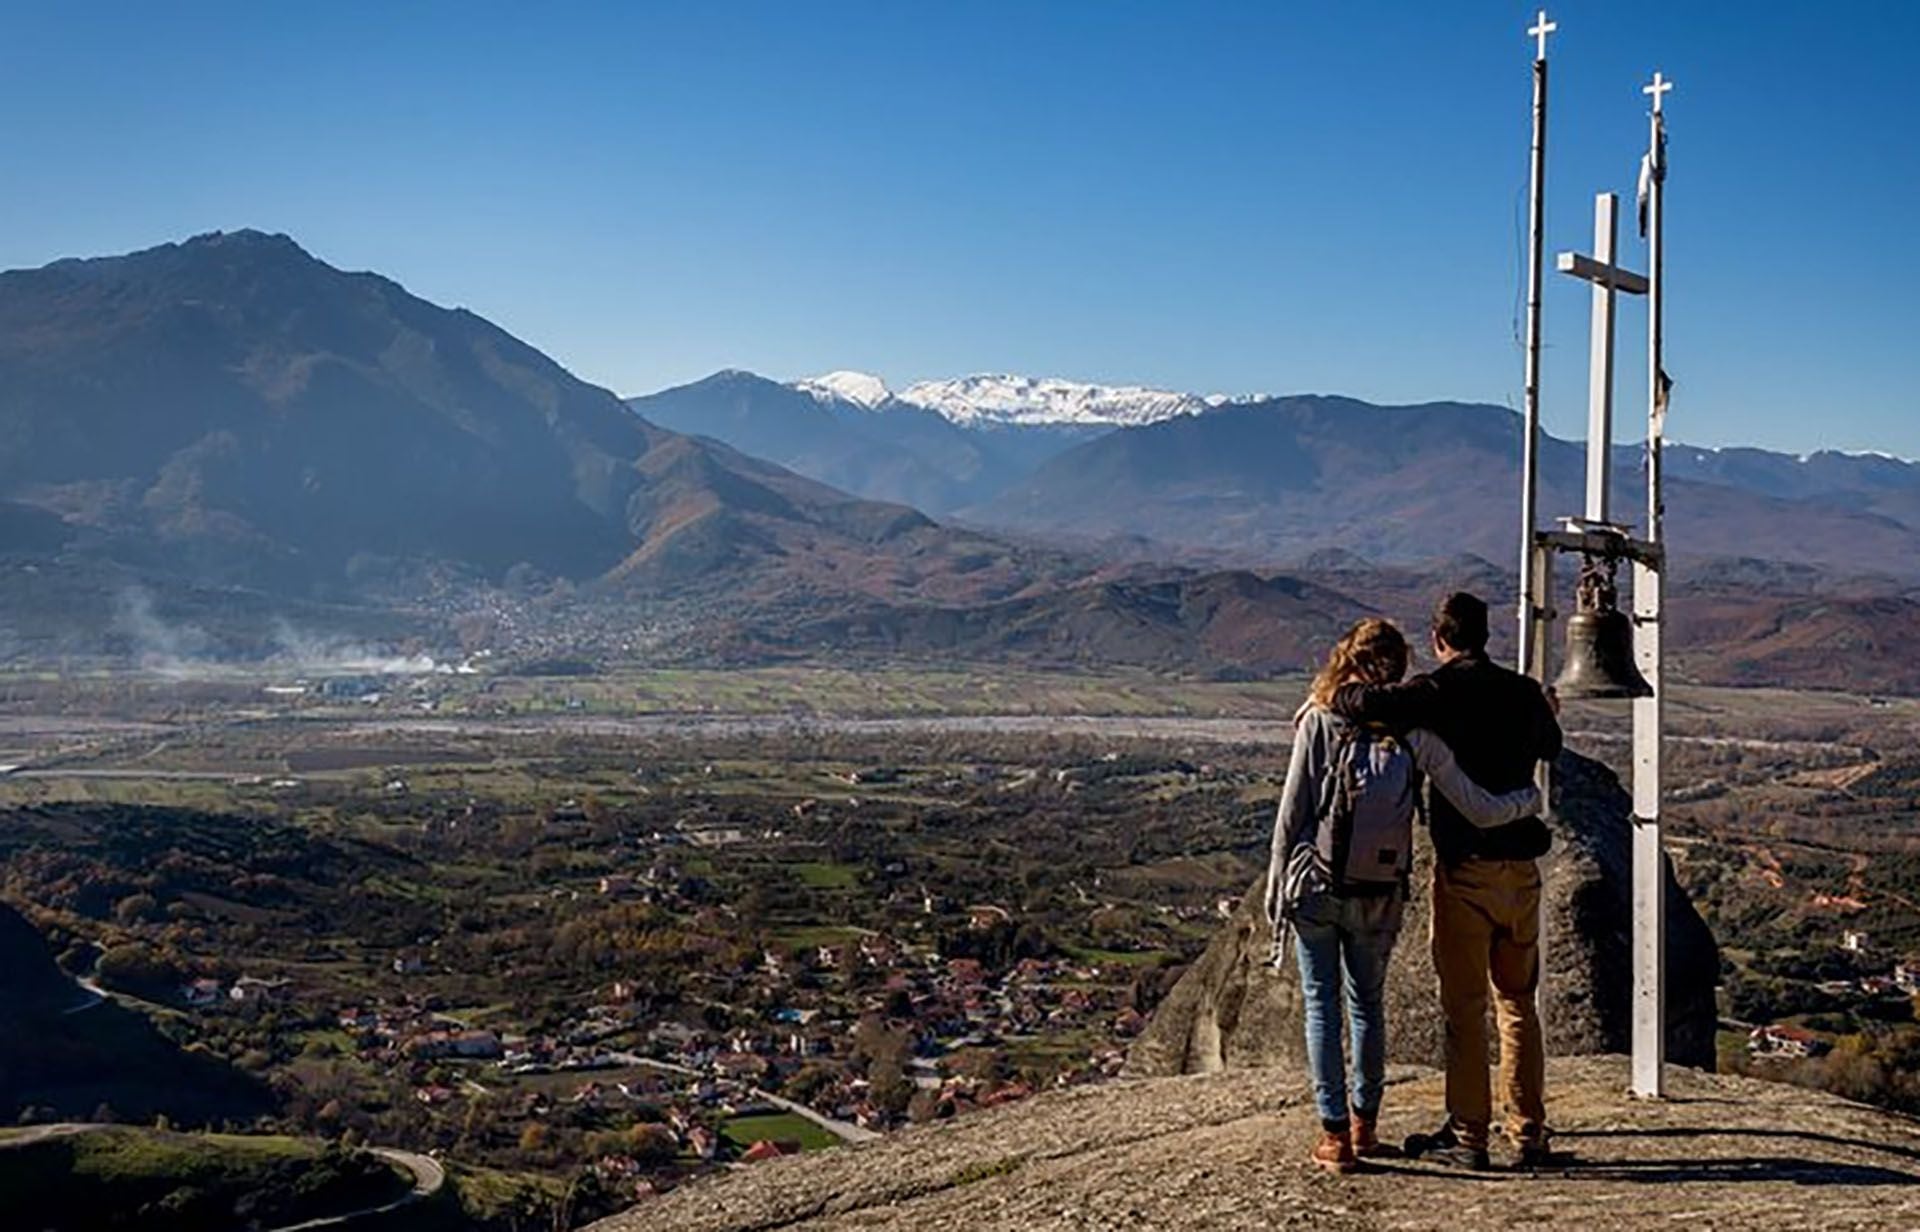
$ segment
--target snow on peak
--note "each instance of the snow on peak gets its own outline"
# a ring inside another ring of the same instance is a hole
[[[965,427],[999,423],[1020,425],[1063,424],[1137,426],[1208,410],[1206,401],[1187,393],[1134,386],[1108,386],[1005,374],[975,374],[956,379],[918,382],[895,396],[898,402],[930,409]]]
[[[837,370],[823,375],[794,382],[794,388],[812,395],[820,401],[840,400],[853,403],[870,410],[880,406],[893,396],[881,377],[855,371]]]

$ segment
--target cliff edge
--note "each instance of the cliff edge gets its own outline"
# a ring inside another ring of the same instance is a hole
[[[1569,1162],[1546,1172],[1470,1174],[1394,1159],[1347,1178],[1322,1173],[1303,1162],[1316,1122],[1303,1076],[1289,1069],[1240,1070],[1172,1078],[1130,1079],[1061,1091],[949,1121],[909,1129],[876,1142],[743,1166],[654,1199],[592,1226],[593,1232],[893,1229],[934,1232],[986,1229],[1367,1229],[1555,1226],[1607,1230],[1675,1224],[1696,1228],[1909,1229],[1920,1226],[1920,1129],[1915,1122],[1817,1092],[1749,1078],[1672,1069],[1670,1099],[1642,1102],[1626,1096],[1627,1063],[1620,1057],[1576,1057],[1549,1062],[1550,1112]],[[1387,1097],[1382,1131],[1392,1139],[1438,1122],[1442,1079],[1432,1070],[1398,1067]]]

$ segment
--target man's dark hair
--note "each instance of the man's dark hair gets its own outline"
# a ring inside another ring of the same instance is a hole
[[[1467,592],[1454,592],[1441,601],[1433,614],[1432,631],[1437,639],[1453,650],[1461,652],[1479,652],[1484,650],[1488,640],[1488,608],[1483,600]]]

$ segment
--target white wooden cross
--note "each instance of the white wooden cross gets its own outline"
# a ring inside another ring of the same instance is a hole
[[[1662,112],[1662,95],[1673,88],[1673,83],[1663,78],[1660,72],[1655,71],[1651,84],[1643,87],[1643,93],[1652,96],[1652,110],[1656,115]]]
[[[1544,9],[1538,11],[1537,24],[1526,31],[1537,39],[1537,52],[1536,59],[1543,61],[1546,57],[1546,43],[1548,35],[1557,30],[1557,23],[1550,22]]]
[[[1559,271],[1592,283],[1588,449],[1586,520],[1595,523],[1608,524],[1613,394],[1615,293],[1646,294],[1649,286],[1646,277],[1615,265],[1618,201],[1616,194],[1603,193],[1596,195],[1594,256],[1561,252],[1556,265]]]

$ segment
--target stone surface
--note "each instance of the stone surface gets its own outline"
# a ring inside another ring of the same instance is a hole
[[[1064,1091],[890,1136],[875,1143],[747,1166],[689,1185],[592,1226],[595,1232],[735,1232],[747,1229],[891,1229],[939,1232],[979,1229],[1383,1229],[1559,1226],[1603,1230],[1669,1225],[1697,1228],[1908,1228],[1920,1226],[1920,1133],[1913,1122],[1816,1092],[1742,1077],[1674,1069],[1668,1101],[1637,1101],[1626,1096],[1627,1066],[1621,1057],[1579,1057],[1549,1062],[1552,1114],[1567,1161],[1541,1173],[1466,1174],[1427,1164],[1391,1159],[1353,1177],[1328,1176],[1304,1162],[1316,1125],[1304,1079],[1296,1071],[1265,1069],[1159,1079],[1130,1079]],[[1432,1071],[1396,1066],[1382,1128],[1390,1141],[1438,1121],[1443,1084]]]
[[[1629,1049],[1630,801],[1615,775],[1598,763],[1568,752],[1555,769],[1554,848],[1545,861],[1545,951],[1542,1007],[1549,1053],[1558,1056],[1621,1052]],[[1142,1076],[1204,1073],[1229,1068],[1300,1064],[1304,1049],[1297,973],[1291,962],[1277,969],[1267,963],[1272,936],[1260,909],[1262,884],[1258,883],[1168,995],[1129,1054],[1129,1072]],[[1667,868],[1668,1060],[1711,1069],[1715,1059],[1717,948],[1704,923]],[[1429,945],[1431,847],[1422,833],[1404,931],[1391,966],[1387,993],[1390,1056],[1398,1062],[1441,1065],[1442,1024]]]

